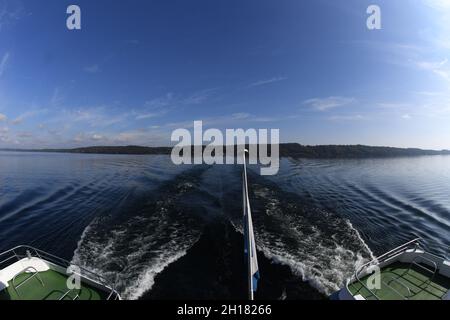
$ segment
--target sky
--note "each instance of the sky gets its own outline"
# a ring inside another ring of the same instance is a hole
[[[108,0],[0,0],[0,148],[63,148],[99,145],[169,146],[171,134],[177,128],[192,128],[194,120],[202,120],[205,128],[255,128],[280,129],[280,142],[295,142],[303,144],[357,144],[450,150],[450,0],[130,0],[126,1]],[[381,8],[382,30],[368,30],[366,7],[374,3]],[[66,8],[74,3],[81,8],[81,30],[68,30]]]

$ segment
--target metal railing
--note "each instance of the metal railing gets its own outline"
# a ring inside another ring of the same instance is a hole
[[[33,278],[36,277],[43,287],[45,286],[43,281],[39,274],[39,273],[34,267],[30,266],[29,266],[14,276],[12,280],[12,286],[17,295],[17,296],[21,297],[20,296],[18,289],[23,285]],[[27,273],[31,275],[18,284],[14,283],[19,275],[24,274],[22,273]]]
[[[399,277],[395,278],[393,276],[389,276],[387,277],[391,280],[387,282],[386,281],[382,281],[382,283],[386,286],[393,292],[403,299],[404,300],[408,300],[408,297],[412,296],[412,293],[410,288],[399,280],[398,281]],[[394,282],[401,287],[402,287],[407,290],[408,296],[406,296],[401,293],[390,284],[393,282]]]
[[[395,256],[408,250],[417,250],[420,246],[420,242],[421,238],[417,238],[410,241],[393,249],[382,255],[368,262],[357,269],[353,277],[356,281],[370,293],[376,300],[380,300],[380,299],[375,292],[366,286],[360,277],[363,272],[367,270],[370,266],[377,265],[386,261]],[[347,289],[350,293],[350,291],[348,287],[351,281],[349,280],[347,283]],[[395,290],[394,291],[402,296],[403,299],[408,299],[402,295]],[[388,287],[392,288],[389,284]]]
[[[398,277],[402,277],[405,275],[415,266],[431,274],[431,277],[427,279],[424,283],[428,283],[426,288],[427,288],[429,284],[433,281],[435,276],[438,271],[438,267],[435,261],[432,260],[426,257],[421,256],[421,257],[414,258],[411,262],[408,269],[401,275]],[[430,264],[433,268],[434,269],[429,269],[423,264],[423,260],[424,261]]]
[[[73,291],[78,291],[78,293],[76,295],[72,300],[78,300],[80,297],[80,292],[81,290],[77,289],[79,290],[74,289],[70,289],[66,291],[59,299],[60,301],[65,299],[66,297],[70,297],[69,294],[70,293]]]
[[[422,256],[413,259],[410,263],[408,268],[402,274],[397,277],[390,276],[388,282],[383,281],[382,283],[386,286],[393,292],[403,299],[408,300],[412,295],[411,289],[405,284],[398,280],[405,275],[415,266],[428,272],[432,275],[426,282],[431,283],[438,271],[438,268],[436,262],[422,255]],[[417,238],[393,249],[382,255],[368,262],[357,269],[352,279],[347,282],[347,290],[351,281],[354,279],[372,295],[375,299],[380,300],[380,297],[372,290],[365,285],[360,276],[366,276],[369,268],[380,264],[392,258],[409,250],[413,250],[412,252],[422,249],[425,252],[420,245],[421,238]],[[407,293],[407,297],[398,291],[398,290],[391,286],[392,281],[396,283],[401,287],[405,288]],[[427,255],[438,258],[443,258],[436,255],[426,252]],[[432,270],[424,265],[424,261],[432,266]]]
[[[16,260],[19,261],[25,258],[31,258],[35,257],[58,266],[67,270],[72,267],[76,267],[77,272],[71,272],[97,284],[106,289],[107,296],[106,300],[117,300],[121,298],[115,288],[115,284],[111,285],[107,279],[87,269],[72,263],[64,259],[54,255],[30,246],[21,245],[13,248],[2,253],[0,253],[0,270],[6,267],[5,264],[9,265],[13,264],[12,260]],[[61,298],[65,298],[72,290],[68,290]],[[19,284],[19,286],[33,277],[37,270],[32,276],[28,278],[23,282]],[[29,269],[29,267],[15,276],[13,280],[19,275]],[[41,283],[43,284],[41,279]]]

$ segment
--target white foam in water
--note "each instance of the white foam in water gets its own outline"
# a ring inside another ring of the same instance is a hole
[[[196,225],[190,225],[190,220],[178,211],[174,211],[175,219],[171,218],[170,210],[175,196],[179,196],[193,188],[190,184],[178,184],[178,193],[173,197],[168,197],[160,201],[156,201],[153,207],[116,224],[107,217],[100,219],[96,219],[84,230],[73,257],[72,262],[81,266],[106,278],[111,282],[116,284],[116,288],[124,299],[137,299],[154,286],[156,276],[172,263],[183,257],[186,253],[198,240],[201,234],[201,228],[196,228]]]
[[[72,259],[72,263],[77,264],[116,283],[116,287],[124,299],[138,299],[154,285],[156,276],[172,263],[184,256],[189,248],[198,240],[198,236],[187,235],[178,241],[178,234],[156,248],[154,243],[161,242],[157,234],[133,238],[130,242],[129,233],[134,231],[128,223],[123,229],[111,232],[111,237],[105,241],[102,236],[98,236],[100,220],[95,220],[85,229]],[[134,219],[140,223],[150,223],[142,221],[142,216]],[[120,270],[114,270],[114,264],[118,265]],[[117,249],[123,247],[124,251]],[[146,255],[150,257],[144,259]]]
[[[126,288],[122,295],[123,298],[133,300],[139,299],[143,294],[152,288],[155,282],[155,277],[160,273],[168,266],[182,257],[186,255],[187,250],[183,250],[176,252],[172,252],[168,254],[163,253],[156,259],[154,264],[139,274],[139,276],[133,281],[127,284]]]
[[[264,203],[263,211],[254,212],[255,230],[258,248],[264,255],[275,263],[283,264],[290,267],[291,271],[322,293],[328,295],[341,288],[358,267],[374,257],[372,253],[357,231],[348,220],[342,219],[327,212],[319,210],[307,210],[306,214],[299,208],[297,204],[279,200],[280,195],[270,189],[256,185],[253,190],[256,197],[255,203],[260,202]],[[237,231],[241,232],[242,227],[237,223],[233,223]]]
[[[277,263],[289,266],[292,272],[307,282],[313,287],[324,294],[329,295],[340,288],[354,271],[358,267],[367,261],[360,252],[356,253],[338,244],[333,248],[321,246],[319,242],[316,246],[313,240],[307,241],[311,243],[305,246],[308,252],[296,252],[286,247],[280,242],[263,244],[267,241],[263,240],[258,242],[258,247],[266,257]]]
[[[364,247],[367,251],[367,252],[370,256],[371,260],[373,260],[376,258],[372,251],[371,250],[362,238],[359,232],[347,218],[346,220],[345,220],[350,229],[352,229],[355,233],[360,242]]]

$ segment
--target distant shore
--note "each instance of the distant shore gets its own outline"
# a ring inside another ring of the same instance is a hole
[[[412,148],[379,147],[360,145],[328,145],[308,146],[295,143],[279,144],[280,154],[281,157],[303,158],[321,158],[330,159],[353,158],[394,157],[434,155],[450,155],[450,150],[428,150]],[[172,147],[155,147],[133,146],[94,146],[90,147],[67,149],[16,149],[6,148],[0,149],[0,151],[33,152],[65,153],[86,154],[106,154],[151,155],[169,155],[172,151]]]

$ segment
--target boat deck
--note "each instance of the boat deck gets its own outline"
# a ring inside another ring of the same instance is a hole
[[[410,264],[397,262],[386,267],[381,270],[381,279],[382,283],[380,289],[373,289],[372,292],[381,300],[401,300],[405,298],[411,300],[441,300],[448,294],[450,287],[450,279],[437,274],[430,280],[431,274],[420,268],[413,265],[410,269]],[[368,300],[374,300],[377,298],[359,282],[356,281],[348,287],[353,296],[359,295]],[[365,284],[368,276],[361,279]]]
[[[8,282],[9,286],[0,292],[0,300],[60,300],[68,291],[66,282],[68,277],[53,270],[49,270],[38,273],[44,284],[44,287],[36,276],[25,282],[29,275],[28,273],[23,273],[17,276],[16,283],[23,283],[16,291],[12,285],[12,281]],[[86,284],[82,282],[80,290],[73,290],[66,295],[63,300],[73,300],[76,298],[80,300],[101,300],[105,299],[107,295],[102,291]]]

